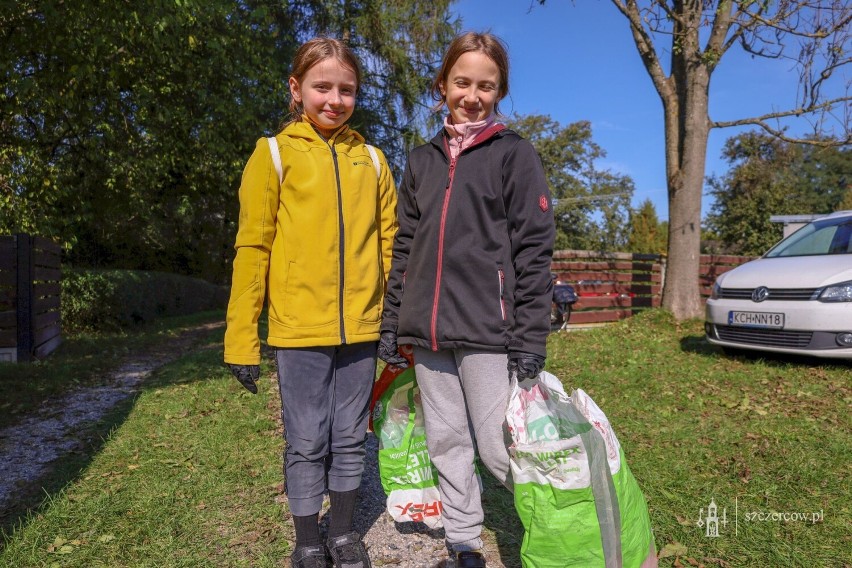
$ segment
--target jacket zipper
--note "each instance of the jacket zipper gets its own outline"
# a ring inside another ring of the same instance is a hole
[[[458,155],[450,160],[448,177],[442,209],[440,225],[437,263],[435,289],[431,321],[431,347],[433,351],[438,351],[437,332],[437,320],[442,270],[445,226],[451,192],[456,165],[458,159]],[[445,143],[448,155],[451,155],[449,147],[445,140]]]
[[[501,314],[502,319],[505,323],[506,319],[506,312],[504,296],[504,273],[502,269],[498,269],[499,291],[499,295]]]
[[[500,124],[498,127],[487,130],[475,139],[468,147],[462,150],[461,145],[463,137],[459,137],[459,153],[453,159],[447,138],[442,139],[447,156],[451,156],[449,167],[448,177],[442,209],[440,226],[434,299],[432,310],[430,331],[431,335],[431,347],[433,351],[438,351],[437,332],[437,320],[442,270],[445,227],[454,176],[457,162],[463,152],[490,138],[494,134],[504,128]]]
[[[346,339],[344,321],[344,270],[345,266],[344,259],[344,248],[345,244],[344,235],[344,228],[342,194],[339,167],[337,154],[332,141],[329,141],[335,172],[338,203],[339,255],[339,322],[341,343],[346,345]]]

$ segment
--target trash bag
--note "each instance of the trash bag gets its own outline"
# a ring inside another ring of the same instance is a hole
[[[386,510],[396,522],[421,522],[432,528],[443,527],[441,520],[442,506],[437,484],[437,474],[428,455],[420,395],[410,354],[403,353],[409,360],[410,366],[404,370],[387,365],[374,387],[371,404],[370,425],[379,442],[378,460],[381,483],[387,497]]]
[[[623,451],[606,416],[587,394],[578,388],[568,397],[557,377],[545,372],[537,378],[515,386],[507,411],[507,422],[512,441],[510,451],[515,506],[525,530],[520,552],[524,568],[604,567],[649,568],[658,566],[646,502],[637,482],[627,465]]]

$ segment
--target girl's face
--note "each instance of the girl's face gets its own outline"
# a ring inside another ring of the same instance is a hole
[[[440,89],[445,99],[453,124],[482,121],[492,114],[495,106],[499,101],[498,92],[501,78],[499,68],[491,58],[479,51],[470,51],[462,54],[451,68],[445,82],[440,83]]]
[[[335,58],[328,58],[316,64],[308,70],[300,81],[291,76],[289,80],[291,95],[296,102],[301,104],[305,114],[324,136],[328,138],[351,117],[354,111],[357,91],[357,81],[355,72]]]

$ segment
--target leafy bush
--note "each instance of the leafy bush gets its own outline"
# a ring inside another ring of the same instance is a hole
[[[68,332],[117,330],[148,322],[163,316],[185,315],[205,310],[225,308],[227,301],[227,288],[200,279],[171,273],[125,270],[98,270],[64,269],[61,285],[61,306],[63,330]]]

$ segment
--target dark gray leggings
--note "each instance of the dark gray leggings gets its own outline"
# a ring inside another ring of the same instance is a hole
[[[376,371],[377,341],[331,347],[295,348],[279,348],[276,355],[286,446],[284,457],[285,488],[292,514],[299,516],[311,515],[320,511],[325,490],[343,492],[359,488],[364,467],[365,442],[371,393]]]

